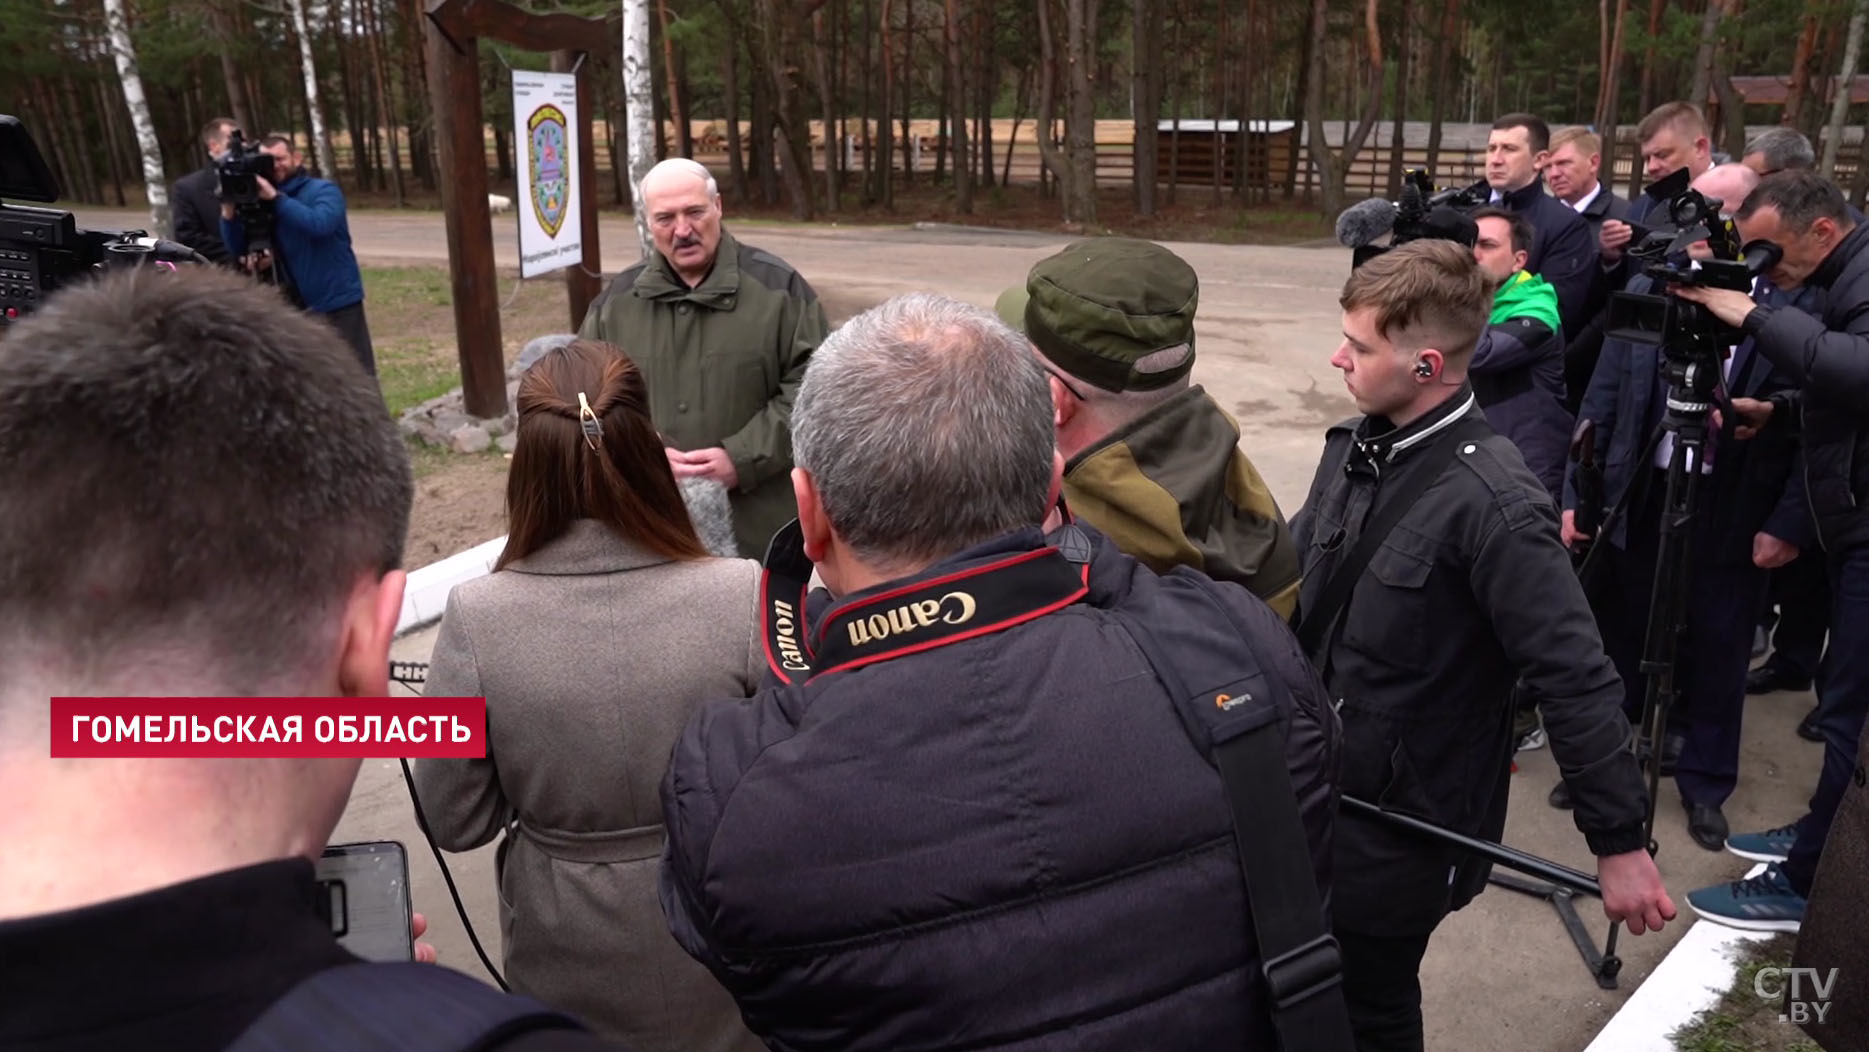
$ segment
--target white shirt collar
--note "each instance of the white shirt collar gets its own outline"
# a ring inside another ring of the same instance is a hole
[[[1582,213],[1603,191],[1603,185],[1599,180],[1594,186],[1590,193],[1571,205],[1575,211]]]

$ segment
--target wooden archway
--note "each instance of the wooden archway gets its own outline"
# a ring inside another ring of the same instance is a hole
[[[612,28],[607,21],[561,13],[529,13],[501,0],[433,0],[427,7],[426,57],[451,273],[453,309],[466,412],[481,418],[498,418],[507,411],[505,370],[494,259],[477,40],[484,36],[530,51],[550,53],[553,72],[570,72],[585,53],[605,41]],[[602,286],[589,77],[580,74],[577,87],[582,265],[565,269],[571,328],[575,332]]]

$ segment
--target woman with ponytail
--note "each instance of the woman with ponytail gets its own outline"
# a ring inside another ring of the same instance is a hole
[[[639,1052],[759,1049],[728,995],[670,936],[657,897],[657,871],[664,840],[659,788],[673,743],[699,701],[752,693],[765,665],[756,625],[756,563],[709,557],[693,527],[649,413],[645,379],[627,356],[609,344],[581,339],[547,354],[524,375],[518,391],[518,440],[507,485],[508,539],[491,575],[454,588],[443,616],[427,683],[429,695],[486,697],[489,750],[485,759],[423,760],[416,765],[417,790],[440,847],[467,851],[501,838],[496,865],[505,976],[515,990],[577,1015],[592,1028]]]

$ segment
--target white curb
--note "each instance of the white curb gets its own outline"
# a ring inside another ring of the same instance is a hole
[[[437,621],[445,609],[447,598],[455,586],[488,574],[504,547],[507,539],[504,535],[413,571],[409,575],[396,632],[399,636]]]

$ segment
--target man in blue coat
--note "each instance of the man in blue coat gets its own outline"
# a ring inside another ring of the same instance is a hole
[[[1534,232],[1525,269],[1544,278],[1556,290],[1564,334],[1575,335],[1587,320],[1586,312],[1595,280],[1595,249],[1589,224],[1568,205],[1547,193],[1540,173],[1549,153],[1550,128],[1541,118],[1519,112],[1495,120],[1487,146],[1486,181],[1492,187],[1491,203],[1524,216]]]
[[[307,174],[301,154],[289,136],[271,135],[261,141],[262,150],[274,157],[274,179],[256,177],[259,197],[273,208],[275,225],[270,253],[251,253],[243,225],[235,220],[234,205],[222,203],[220,228],[231,255],[248,259],[248,270],[274,269],[276,283],[309,312],[324,317],[338,330],[366,370],[375,375],[373,350],[363,306],[364,292],[360,270],[352,249],[344,195],[336,184]]]

